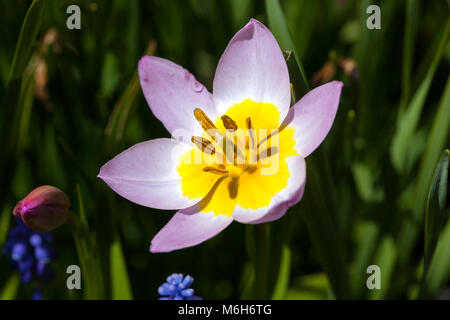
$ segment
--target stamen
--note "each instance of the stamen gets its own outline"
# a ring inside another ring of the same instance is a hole
[[[208,140],[204,138],[196,136],[193,136],[191,139],[192,142],[203,152],[213,155],[215,154],[215,149],[212,143]]]
[[[228,173],[228,171],[227,170],[223,170],[213,167],[206,167],[202,169],[204,170],[203,171],[212,173],[220,175],[224,175]]]
[[[246,125],[249,133],[251,144],[249,153],[251,160],[250,158],[250,163],[252,163],[255,161],[256,149],[256,140],[255,131],[252,126],[251,118],[249,116],[246,120]]]
[[[225,115],[224,114],[221,118],[225,128],[229,130],[233,130],[234,131],[238,129],[238,127],[235,121],[230,118],[229,116]]]
[[[237,197],[239,184],[239,178],[232,178],[230,182],[228,184],[228,189],[229,195],[231,199],[235,199]]]
[[[233,164],[237,164],[237,158],[239,157],[242,161],[242,163],[245,163],[245,156],[233,141],[227,137],[224,137],[223,146],[227,159]],[[229,150],[233,150],[233,154],[230,154]]]
[[[259,160],[261,159],[268,158],[278,153],[278,148],[276,147],[272,147],[268,148],[258,154],[258,158]]]
[[[278,130],[271,130],[271,132],[267,136],[260,140],[257,146],[257,148],[260,148],[261,145],[266,142],[269,143],[270,143],[272,136],[276,136],[282,130],[280,129]]]
[[[253,128],[252,125],[251,118],[249,117],[247,118],[246,119],[246,123],[247,129],[251,129]]]
[[[235,148],[236,148],[233,142],[230,140],[225,136],[222,141],[222,148],[224,152],[226,157],[231,164],[235,164],[236,153]],[[230,150],[234,150],[233,151],[231,154]]]
[[[194,110],[194,115],[196,119],[200,124],[202,126],[203,130],[207,132],[210,137],[214,140],[215,140],[215,135],[220,134],[220,131],[216,128],[214,124],[209,118],[201,109],[197,108],[195,109]]]

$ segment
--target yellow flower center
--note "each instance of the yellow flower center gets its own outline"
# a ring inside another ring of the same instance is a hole
[[[217,215],[221,214],[231,216],[236,205],[246,209],[256,209],[268,206],[272,198],[287,186],[290,173],[285,159],[290,156],[298,154],[295,149],[294,128],[287,126],[283,128],[278,127],[280,114],[277,108],[271,103],[254,102],[249,98],[240,103],[232,105],[222,117],[218,117],[214,123],[198,108],[193,113],[205,131],[201,137],[192,137],[192,141],[195,147],[181,156],[177,167],[181,180],[183,194],[190,198],[198,198],[208,194],[200,203],[202,212],[212,212]]]

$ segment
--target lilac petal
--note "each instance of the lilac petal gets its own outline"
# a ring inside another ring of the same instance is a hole
[[[282,202],[277,206],[272,209],[264,216],[261,219],[250,222],[253,224],[256,224],[269,222],[277,220],[284,216],[284,215],[290,207],[294,205],[299,202],[302,198],[304,193],[305,185],[304,185],[296,192],[291,201]]]
[[[208,213],[200,212],[192,214],[188,214],[177,212],[171,219],[156,235],[152,240],[151,244],[150,251],[154,253],[161,252],[167,252],[188,247],[194,246],[216,235],[228,226],[233,220],[229,217],[222,215],[215,216],[213,213]]]
[[[170,133],[179,130],[191,133],[183,140],[188,143],[193,135],[201,136],[202,129],[196,120],[193,112],[195,108],[200,108],[213,120],[217,117],[217,113],[214,104],[212,96],[205,87],[196,80],[194,76],[185,69],[178,65],[172,62],[162,58],[151,56],[143,56],[139,62],[138,68],[141,86],[147,102],[155,117],[159,119]]]
[[[98,177],[105,181],[113,190],[123,197],[138,204],[159,209],[177,209],[189,207],[198,202],[201,199],[192,199],[184,196],[182,191],[181,182],[181,178],[177,170],[178,160],[180,155],[188,151],[191,147],[186,144],[165,138],[161,138],[140,143],[126,150],[118,155],[103,166],[100,171]]]
[[[220,60],[215,75],[213,86],[213,95],[217,110],[221,115],[234,104],[249,98],[256,102],[265,102],[272,103],[280,110],[280,124],[288,113],[290,102],[290,81],[286,63],[278,43],[270,31],[259,21],[252,19],[245,27],[238,31],[229,43]]]
[[[300,156],[291,156],[286,159],[290,175],[287,186],[273,197],[271,201],[267,207],[256,209],[245,209],[237,205],[233,213],[233,219],[242,223],[254,224],[271,221],[278,219],[284,215],[288,208],[292,206],[301,200],[306,180],[306,164],[304,159]]]
[[[291,108],[287,117],[284,123],[294,127],[296,130],[294,137],[296,141],[296,148],[302,157],[306,157],[318,147],[327,135],[333,123],[337,110],[343,83],[338,81],[332,81],[316,88],[312,90],[304,96]]]

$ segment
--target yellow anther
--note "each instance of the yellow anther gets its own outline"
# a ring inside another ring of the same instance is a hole
[[[230,118],[229,116],[225,115],[224,114],[221,118],[225,128],[229,130],[233,130],[234,131],[238,129],[238,127],[235,121]]]
[[[201,109],[198,108],[194,109],[194,115],[196,119],[200,124],[202,126],[203,130],[207,132],[210,137],[214,140],[216,135],[221,133],[220,132],[217,128],[216,128],[214,124],[209,118]]]
[[[213,155],[215,154],[215,149],[212,143],[208,140],[204,138],[196,136],[193,136],[191,139],[192,142],[203,152]]]

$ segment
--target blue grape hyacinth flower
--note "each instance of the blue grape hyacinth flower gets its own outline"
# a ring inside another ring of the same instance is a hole
[[[6,242],[3,249],[4,254],[10,257],[11,265],[19,272],[22,283],[29,283],[34,276],[44,281],[50,281],[53,277],[54,271],[50,264],[55,258],[55,249],[51,246],[52,238],[52,233],[39,233],[28,228],[20,219],[16,219],[16,225],[10,231]]]
[[[32,300],[43,300],[43,293],[41,289],[39,288],[37,288],[33,290],[32,295]]]
[[[167,281],[158,288],[158,293],[162,296],[159,300],[201,300],[201,298],[194,295],[194,289],[190,288],[195,279],[188,275],[183,278],[183,274],[178,274],[174,273],[167,278]]]

